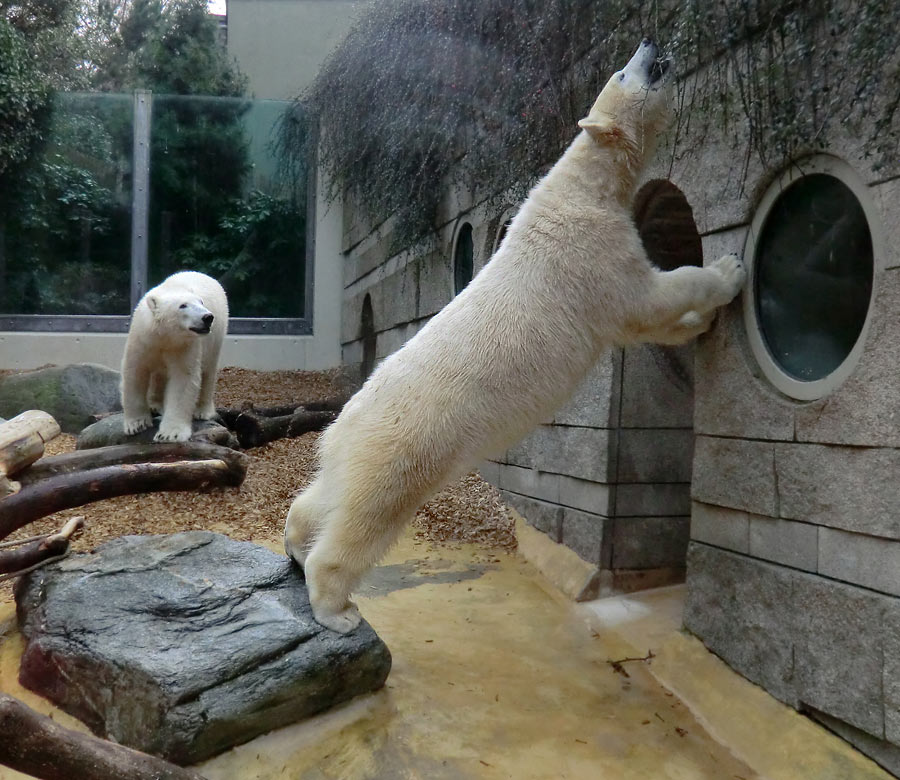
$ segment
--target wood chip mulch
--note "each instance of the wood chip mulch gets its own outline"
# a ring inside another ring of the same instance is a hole
[[[244,484],[239,488],[216,488],[203,492],[181,492],[132,495],[97,502],[35,521],[13,535],[9,539],[50,532],[61,527],[67,518],[78,515],[85,516],[85,531],[72,543],[73,550],[89,550],[105,540],[126,534],[156,534],[202,529],[223,533],[237,540],[280,543],[285,515],[294,496],[308,483],[315,469],[315,443],[319,434],[311,433],[292,439],[282,439],[246,452],[252,459]],[[516,549],[514,525],[496,489],[473,472],[441,492],[420,510],[414,522],[417,536],[437,544],[473,543],[485,548],[510,552]],[[220,372],[216,398],[218,407],[238,407],[247,401],[259,406],[275,406],[345,396],[350,391],[344,374],[339,370],[316,372],[287,371],[263,372],[227,367]],[[75,450],[75,437],[63,434],[47,444],[45,456]],[[10,583],[1,583],[0,600],[10,597]]]

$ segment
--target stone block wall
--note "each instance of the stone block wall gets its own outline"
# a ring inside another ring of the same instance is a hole
[[[500,488],[505,500],[533,525],[601,569],[596,596],[682,580],[689,527],[689,497],[692,443],[692,348],[640,347],[607,351],[566,406],[496,462],[485,466],[484,475]]]
[[[600,359],[568,404],[521,442],[481,468],[482,475],[500,489],[506,501],[534,526],[601,569],[598,594],[683,580],[689,527],[693,392],[693,346],[678,348],[650,347],[611,350]],[[459,192],[449,193],[443,212],[446,221],[437,236],[418,245],[392,254],[391,222],[375,227],[366,224],[351,202],[344,207],[344,291],[341,338],[344,364],[361,368],[368,349],[378,361],[397,349],[450,300],[453,292],[452,247],[460,223],[472,224],[476,271],[491,257],[499,231],[514,209],[510,204],[490,207],[472,202]],[[371,324],[364,326],[363,310],[371,306]]]
[[[599,567],[606,592],[664,581],[687,562],[686,627],[732,667],[785,702],[818,719],[900,777],[900,425],[900,160],[873,170],[863,133],[837,123],[820,142],[862,176],[876,205],[882,235],[873,292],[873,313],[861,358],[846,381],[819,400],[799,402],[782,395],[765,378],[750,350],[739,299],[724,311],[695,348],[614,350],[603,357],[567,406],[496,461],[483,464],[483,473],[531,524]],[[374,230],[349,219],[345,231],[344,361],[362,364],[364,343],[360,315],[367,295],[372,305],[377,356],[382,358],[410,336],[452,296],[451,246],[458,218],[468,219],[475,229],[476,269],[490,253],[501,218],[455,192],[447,200],[445,222],[436,241],[389,257],[389,229]],[[743,125],[680,144],[677,155],[664,142],[646,178],[672,182],[686,199],[705,262],[744,248],[757,204],[781,171],[767,168],[751,148]],[[664,219],[674,202],[667,198],[659,209]],[[672,225],[656,224],[660,236]]]
[[[795,401],[780,394],[764,377],[749,348],[740,301],[732,305],[709,334],[700,339],[697,354],[691,537],[688,562],[685,626],[732,667],[785,702],[815,717],[895,773],[900,773],[900,664],[896,660],[900,596],[900,322],[900,253],[888,239],[878,260],[872,302],[873,317],[859,363],[841,385],[817,401]],[[900,211],[893,200],[900,180],[895,178],[869,185],[882,221],[872,231],[896,232]],[[703,237],[708,258],[744,245],[747,226],[731,226]],[[857,160],[857,171],[872,182],[874,176]],[[740,217],[745,224],[753,216],[749,207]]]

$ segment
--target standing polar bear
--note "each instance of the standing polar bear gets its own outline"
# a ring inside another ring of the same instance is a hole
[[[228,322],[228,306],[225,291],[215,279],[198,272],[182,271],[170,276],[143,296],[133,313],[121,369],[125,434],[131,435],[153,426],[152,413],[161,412],[162,418],[154,441],[188,441],[192,432],[192,419],[209,420],[215,416],[214,395],[219,357]]]
[[[645,39],[625,68],[613,75],[580,125],[583,130],[558,162],[528,196],[493,258],[469,285],[400,350],[384,360],[319,440],[319,473],[292,505],[285,524],[285,551],[303,567],[316,621],[340,633],[352,630],[361,618],[349,595],[363,574],[384,554],[419,506],[448,481],[464,473],[482,458],[502,451],[562,405],[606,347],[647,342],[681,344],[708,329],[718,308],[733,300],[746,278],[736,255],[726,255],[706,268],[684,267],[665,273],[649,263],[632,218],[632,200],[638,178],[668,120],[667,60],[661,60],[656,45]]]

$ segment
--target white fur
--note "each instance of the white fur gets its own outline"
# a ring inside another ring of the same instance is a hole
[[[292,503],[285,527],[285,550],[303,566],[316,621],[342,633],[356,627],[360,616],[348,596],[360,578],[386,551],[418,507],[446,482],[484,458],[503,450],[552,413],[568,397],[605,348],[648,341],[677,345],[708,329],[717,308],[729,302],[741,288],[745,274],[735,255],[725,256],[706,269],[687,267],[664,273],[649,263],[632,220],[632,198],[640,169],[653,153],[654,140],[667,122],[667,93],[648,74],[657,49],[646,42],[625,69],[612,77],[581,126],[585,128],[546,177],[532,190],[495,255],[474,280],[412,339],[382,363],[319,440],[320,470],[311,485]]]
[[[214,395],[219,355],[228,324],[228,306],[225,292],[216,280],[201,273],[186,271],[174,274],[146,293],[137,305],[131,321],[121,370],[125,433],[131,435],[153,426],[152,414],[161,412],[162,418],[154,441],[188,441],[192,432],[191,418],[207,420],[215,416]],[[213,322],[208,326],[210,314]]]

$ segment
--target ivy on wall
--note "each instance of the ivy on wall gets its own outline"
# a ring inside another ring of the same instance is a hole
[[[319,154],[333,195],[347,189],[375,222],[395,216],[395,239],[406,244],[433,227],[444,188],[458,183],[486,198],[517,186],[525,189],[571,140],[581,119],[608,76],[628,58],[640,39],[648,35],[661,42],[675,58],[679,81],[679,119],[672,148],[675,155],[715,132],[738,147],[748,164],[754,154],[767,166],[779,165],[800,151],[827,147],[833,127],[848,123],[865,135],[875,166],[897,158],[900,81],[900,11],[884,0],[684,0],[373,0],[299,103],[320,121]],[[287,138],[283,148],[297,159],[307,151]]]

